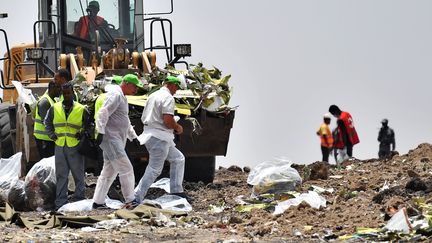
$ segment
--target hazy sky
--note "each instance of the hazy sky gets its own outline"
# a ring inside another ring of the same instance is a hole
[[[330,105],[335,104],[352,114],[361,142],[354,147],[354,156],[363,159],[377,157],[378,147],[377,136],[382,118],[388,118],[390,126],[395,129],[397,150],[401,153],[406,153],[421,143],[432,141],[432,116],[430,112],[432,83],[432,1],[428,0],[325,0],[266,0],[219,0],[215,1],[189,0],[174,0],[175,4],[173,18],[175,43],[192,43],[192,57],[187,60],[191,63],[202,62],[209,67],[216,65],[226,74],[233,74],[230,83],[234,90],[230,106],[239,105],[231,135],[227,157],[218,157],[218,165],[236,164],[252,166],[275,157],[286,157],[297,163],[310,163],[321,159],[319,139],[315,133]],[[15,0],[3,2],[0,11],[9,13],[9,19],[0,19],[0,26],[8,31],[10,42],[32,41],[32,22],[36,17],[36,1]]]

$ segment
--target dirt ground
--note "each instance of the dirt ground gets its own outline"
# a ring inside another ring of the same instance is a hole
[[[372,159],[362,161],[358,160],[346,161],[340,169],[333,166],[327,167],[319,162],[306,166],[294,166],[303,178],[303,184],[298,188],[297,192],[306,192],[313,186],[317,186],[335,191],[321,194],[328,202],[325,208],[315,209],[304,203],[295,207],[291,207],[282,214],[277,216],[272,215],[271,209],[254,209],[250,212],[239,212],[234,209],[238,206],[236,197],[250,198],[252,188],[247,184],[248,168],[231,167],[218,169],[214,182],[206,185],[201,183],[185,183],[185,190],[192,199],[193,211],[186,216],[170,219],[168,223],[159,223],[153,219],[131,220],[127,226],[95,232],[85,232],[81,230],[67,227],[59,229],[39,230],[22,228],[14,224],[0,223],[0,241],[31,241],[35,242],[58,241],[82,241],[89,242],[98,241],[121,242],[256,242],[312,241],[331,240],[340,236],[354,234],[358,227],[381,228],[396,210],[406,206],[409,214],[415,214],[416,210],[411,199],[422,196],[428,203],[431,199],[432,157],[432,144],[421,144],[406,155],[396,155],[390,159],[384,160]],[[87,215],[110,214],[115,210],[95,210],[88,212],[67,213],[69,215]],[[33,219],[42,219],[48,212],[22,212],[21,215]],[[209,211],[210,205],[224,205],[224,211],[217,213]],[[321,166],[322,172],[328,172],[328,179],[310,179],[318,177],[326,178],[326,173],[317,176],[315,168]],[[152,196],[162,193],[153,188]],[[385,184],[389,186],[389,190],[381,191]],[[92,186],[86,189],[91,196]]]

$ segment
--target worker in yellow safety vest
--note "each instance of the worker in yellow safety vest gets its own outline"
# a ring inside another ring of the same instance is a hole
[[[333,140],[332,133],[330,129],[329,125],[331,121],[331,115],[329,114],[325,114],[323,118],[323,122],[317,132],[317,135],[320,136],[321,141],[322,161],[328,162],[329,158],[329,155],[333,147]]]
[[[73,87],[71,83],[67,83],[62,86],[64,101],[56,103],[50,108],[46,116],[44,124],[49,136],[55,143],[55,160],[56,182],[56,198],[55,202],[56,210],[68,202],[68,179],[69,171],[71,172],[75,183],[75,191],[72,200],[80,200],[85,199],[85,189],[84,158],[79,152],[78,147],[81,137],[85,130],[89,129],[89,115],[84,106],[78,103],[73,100]]]
[[[48,92],[41,96],[38,101],[36,106],[34,128],[34,135],[40,158],[47,158],[53,156],[54,152],[55,144],[46,131],[44,124],[44,120],[47,113],[50,108],[55,102],[55,98],[59,96],[61,92],[61,87],[52,80],[48,85]]]

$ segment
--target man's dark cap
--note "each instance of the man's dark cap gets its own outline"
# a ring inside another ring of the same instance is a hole
[[[90,1],[88,7],[89,9],[91,7],[97,9],[99,12],[100,7],[98,2],[96,1]]]

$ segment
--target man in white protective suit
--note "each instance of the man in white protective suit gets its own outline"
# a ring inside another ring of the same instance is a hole
[[[125,95],[132,95],[136,93],[138,87],[143,87],[143,85],[136,75],[128,74],[123,77],[123,80],[120,86],[112,85],[106,94],[106,97],[101,108],[99,109],[96,120],[96,127],[98,134],[97,141],[103,151],[104,164],[100,175],[98,179],[93,198],[93,209],[102,209],[107,208],[105,201],[109,188],[119,173],[120,186],[126,205],[139,205],[134,199],[134,187],[135,179],[132,165],[127,156],[125,150],[126,140],[136,140],[137,136],[132,126],[128,116],[128,103]]]
[[[144,174],[139,183],[135,189],[135,196],[137,201],[141,203],[147,193],[148,189],[161,173],[166,159],[170,163],[170,190],[171,194],[180,196],[190,200],[183,191],[183,183],[185,159],[184,155],[175,147],[174,138],[174,134],[182,134],[183,128],[176,120],[174,116],[175,102],[173,96],[179,88],[182,88],[186,85],[182,83],[179,78],[172,76],[168,76],[165,80],[164,85],[161,89],[151,94],[149,97],[141,119],[144,125],[144,129],[143,133],[140,137],[141,143],[144,143],[149,153],[149,162]]]

